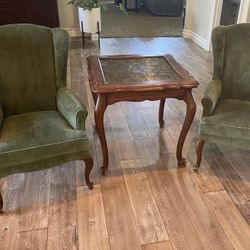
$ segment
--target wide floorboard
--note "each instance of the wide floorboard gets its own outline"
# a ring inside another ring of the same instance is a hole
[[[49,170],[25,174],[12,175],[1,180],[1,188],[4,200],[4,212],[0,217],[0,249],[58,249],[103,250],[107,249],[118,250],[133,250],[137,249],[150,250],[187,249],[250,249],[250,152],[212,145],[206,145],[204,149],[204,157],[199,173],[194,173],[193,168],[195,161],[195,143],[202,111],[200,100],[207,85],[212,76],[212,54],[205,51],[190,41],[182,38],[165,38],[143,39],[132,38],[128,39],[102,39],[100,51],[95,42],[89,42],[83,51],[80,40],[73,40],[68,69],[68,85],[79,97],[89,110],[86,128],[90,139],[94,158],[94,168],[91,175],[96,187],[91,191],[86,187],[83,175],[84,163],[80,161],[71,162]],[[100,176],[99,168],[102,164],[102,157],[100,143],[94,127],[93,111],[94,107],[88,83],[86,57],[93,54],[102,55],[129,54],[154,55],[171,54],[199,81],[200,87],[194,90],[194,96],[197,103],[197,112],[184,146],[184,154],[188,161],[187,168],[178,169],[175,154],[177,141],[185,115],[185,104],[177,100],[167,100],[164,116],[165,120],[165,128],[159,129],[157,117],[159,102],[119,103],[108,107],[105,116],[105,127],[109,150],[110,160],[109,172],[107,176]]]

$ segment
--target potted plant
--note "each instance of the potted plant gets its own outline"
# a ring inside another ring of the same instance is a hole
[[[78,7],[79,18],[80,28],[82,32],[91,33],[96,33],[101,31],[101,10],[99,9],[104,8],[102,9],[107,10],[106,5],[102,4],[100,0],[71,0],[67,3]],[[124,4],[119,4],[120,9],[123,14],[127,14],[127,13],[123,5]]]
[[[100,0],[72,0],[67,3],[78,7],[79,21],[80,25],[80,29],[82,32],[91,33],[96,33],[100,31],[101,31],[101,16],[100,9],[101,5]],[[98,25],[99,23],[99,27],[98,29]]]

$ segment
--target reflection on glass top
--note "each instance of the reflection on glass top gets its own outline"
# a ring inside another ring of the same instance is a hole
[[[139,82],[156,81],[177,80],[181,79],[168,63],[163,57],[155,57],[151,58],[139,58],[133,59],[129,58],[117,59],[100,59],[100,60],[104,74],[105,79],[107,84],[118,83],[128,83]]]

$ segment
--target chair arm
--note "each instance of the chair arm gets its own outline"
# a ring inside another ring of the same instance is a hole
[[[65,87],[61,87],[57,92],[57,108],[58,110],[70,124],[74,129],[83,130],[85,130],[85,121],[87,117],[88,113],[85,107],[71,91]]]
[[[212,80],[209,84],[204,94],[204,96],[201,101],[203,106],[203,115],[205,116],[209,116],[213,114],[215,110],[217,104],[221,96],[222,90],[222,84],[221,80]]]

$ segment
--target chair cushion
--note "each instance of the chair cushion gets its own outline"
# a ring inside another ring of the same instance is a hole
[[[88,152],[89,148],[89,142],[84,130],[74,130],[58,111],[42,111],[40,112],[32,112],[11,116],[4,119],[0,136],[0,170],[9,166],[23,165],[24,164],[72,154],[79,152]]]
[[[219,102],[213,115],[211,116],[203,117],[201,122],[200,133],[201,138],[205,136],[207,138],[208,135],[231,138],[234,139],[250,140],[250,101],[236,100],[228,99],[224,99]]]

